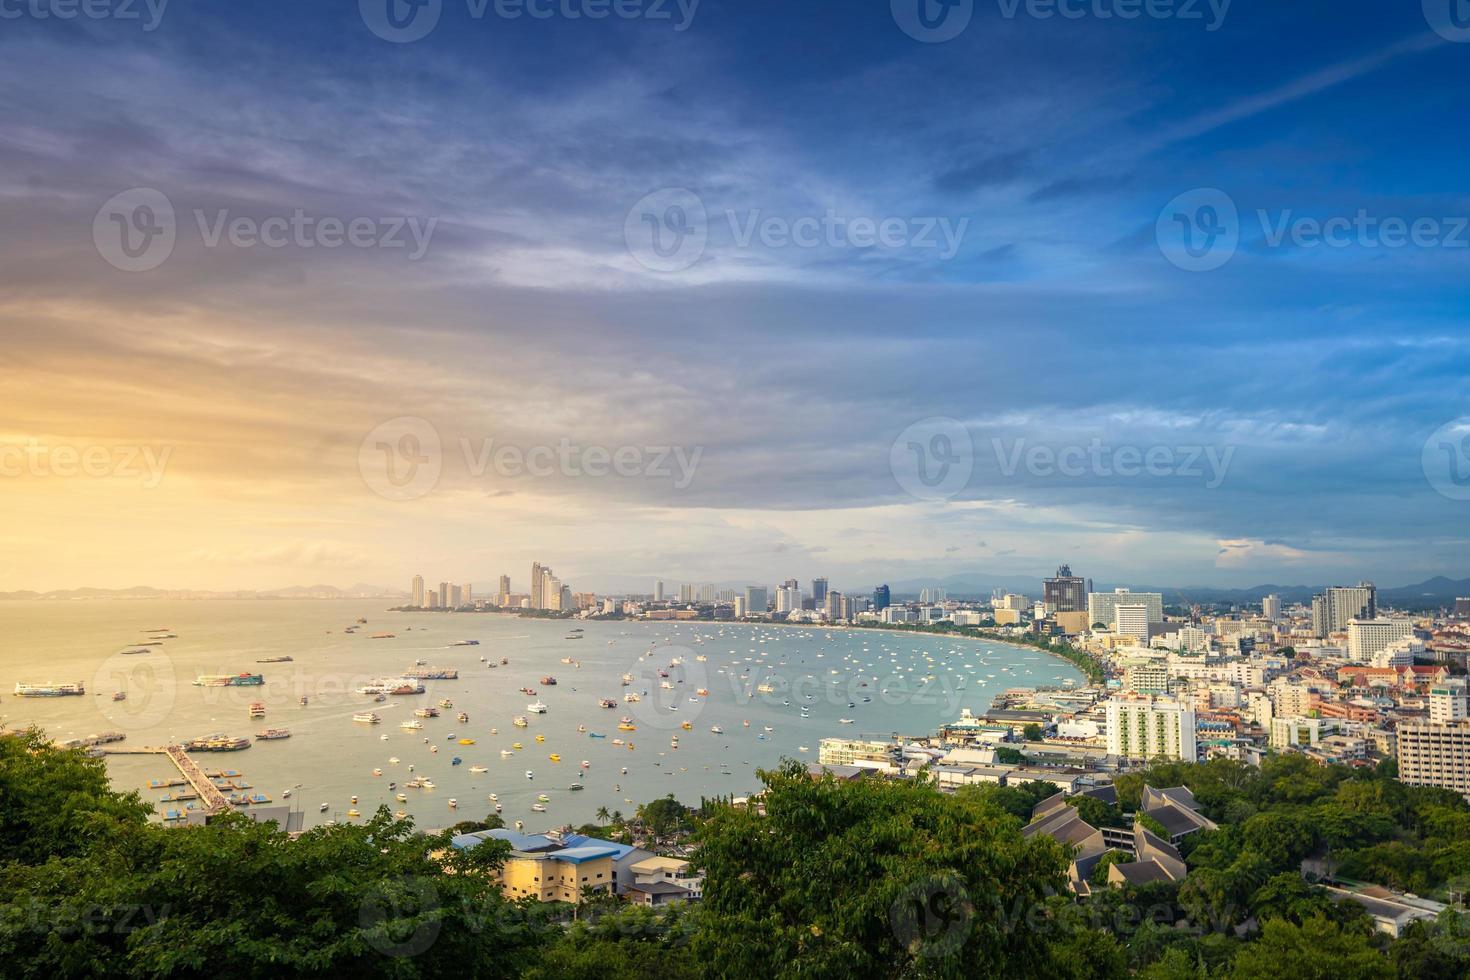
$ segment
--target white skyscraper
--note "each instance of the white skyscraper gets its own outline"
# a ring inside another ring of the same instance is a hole
[[[1194,762],[1197,755],[1195,710],[1185,703],[1163,698],[1115,698],[1105,702],[1108,752],[1119,757],[1137,759],[1163,758]]]
[[[411,586],[411,599],[410,604],[415,607],[422,608],[425,603],[425,583],[422,575],[416,575],[412,577]]]
[[[1279,595],[1272,594],[1264,597],[1262,601],[1262,612],[1265,619],[1271,622],[1279,622],[1282,618],[1283,610],[1282,601]]]
[[[1150,637],[1150,607],[1143,604],[1117,604],[1112,607],[1114,631],[1121,636],[1132,636],[1147,644]]]
[[[1137,605],[1141,604],[1146,607],[1146,613],[1149,623],[1163,622],[1162,599],[1161,593],[1132,592],[1125,588],[1119,588],[1110,593],[1090,593],[1087,597],[1089,626],[1095,623],[1102,623],[1111,628],[1115,623],[1114,609],[1120,604]]]
[[[1356,619],[1349,622],[1347,627],[1350,661],[1356,663],[1369,663],[1374,654],[1400,640],[1412,636],[1413,630],[1411,621],[1404,619]]]

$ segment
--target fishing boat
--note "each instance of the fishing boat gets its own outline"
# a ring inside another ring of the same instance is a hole
[[[457,756],[451,759],[451,765],[456,766],[461,765],[463,760]]]
[[[606,738],[605,734],[593,732],[588,733],[589,738],[600,739]]]

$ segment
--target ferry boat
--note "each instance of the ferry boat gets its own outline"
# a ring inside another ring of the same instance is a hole
[[[186,741],[184,745],[185,750],[197,752],[214,752],[237,751],[250,747],[251,743],[250,739],[242,737],[232,737],[217,733]]]
[[[377,634],[372,634],[370,638],[375,639],[380,639],[395,638],[396,635],[392,633],[381,633]]]
[[[255,662],[259,663],[278,663],[293,662],[293,657],[288,655],[275,657],[260,659]]]
[[[373,712],[361,712],[353,715],[353,721],[371,724],[377,724],[381,722],[380,716]]]
[[[456,641],[449,646],[459,647],[468,646],[475,646],[480,645],[480,641],[475,639],[464,640]]]
[[[259,702],[254,702],[249,705],[249,717],[253,719],[264,718],[266,713],[266,704]]]
[[[538,700],[527,705],[527,710],[533,713],[543,714],[547,712],[548,708],[543,702]]]
[[[13,695],[20,697],[45,697],[80,696],[85,694],[84,683],[79,681],[73,684],[58,684],[54,683],[38,684],[16,683]]]
[[[415,710],[414,714],[420,718],[434,718],[439,716],[439,711],[433,707],[422,707]]]
[[[438,703],[438,707],[445,709],[453,708],[453,702],[447,698],[442,698]]]
[[[442,668],[430,666],[417,666],[403,672],[403,677],[418,680],[447,680],[458,679],[459,675],[457,668]]]
[[[245,672],[235,674],[201,674],[195,679],[194,686],[213,687],[246,686],[263,686],[263,675]]]
[[[291,733],[288,729],[280,728],[267,728],[257,733],[256,738],[260,740],[274,740],[283,739],[291,737]]]
[[[400,724],[400,728],[407,731],[420,730],[423,728],[422,722],[414,719],[406,719]]]

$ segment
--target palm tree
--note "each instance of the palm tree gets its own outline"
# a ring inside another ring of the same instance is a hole
[[[599,806],[595,812],[595,815],[599,822],[605,825],[609,822],[610,816],[610,812],[606,806]]]

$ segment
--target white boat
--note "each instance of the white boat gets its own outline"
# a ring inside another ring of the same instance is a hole
[[[515,716],[513,719],[513,723],[516,727],[527,728],[529,723],[525,716]]]
[[[480,766],[471,766],[469,771],[472,773],[483,773],[488,772],[488,768],[484,766]]]
[[[546,812],[546,806],[540,803],[536,803],[531,806],[532,810],[536,812]]]
[[[353,721],[358,722],[372,724],[377,724],[381,722],[381,718],[373,712],[365,712],[361,713],[357,713],[353,715]]]
[[[848,718],[840,718],[839,721],[840,724],[852,724],[854,721],[854,719]]]
[[[548,709],[547,705],[542,702],[538,699],[538,700],[527,705],[527,710],[533,713],[541,714],[546,713]]]
[[[495,793],[490,793],[487,798],[492,802],[498,802],[498,795]]]
[[[506,758],[510,757],[514,754],[512,750],[504,749],[500,750],[501,758]]]
[[[456,798],[450,798],[448,801],[448,806],[451,808],[457,808],[458,804]]]
[[[406,719],[400,724],[400,728],[405,731],[420,730],[424,727],[422,723],[415,719]]]
[[[723,734],[723,730],[719,725],[715,725],[710,728],[711,733],[718,734]]]
[[[400,761],[398,757],[390,757],[388,761],[391,764],[398,764]]]
[[[534,778],[534,774],[533,770],[526,770],[525,775],[528,780]]]

